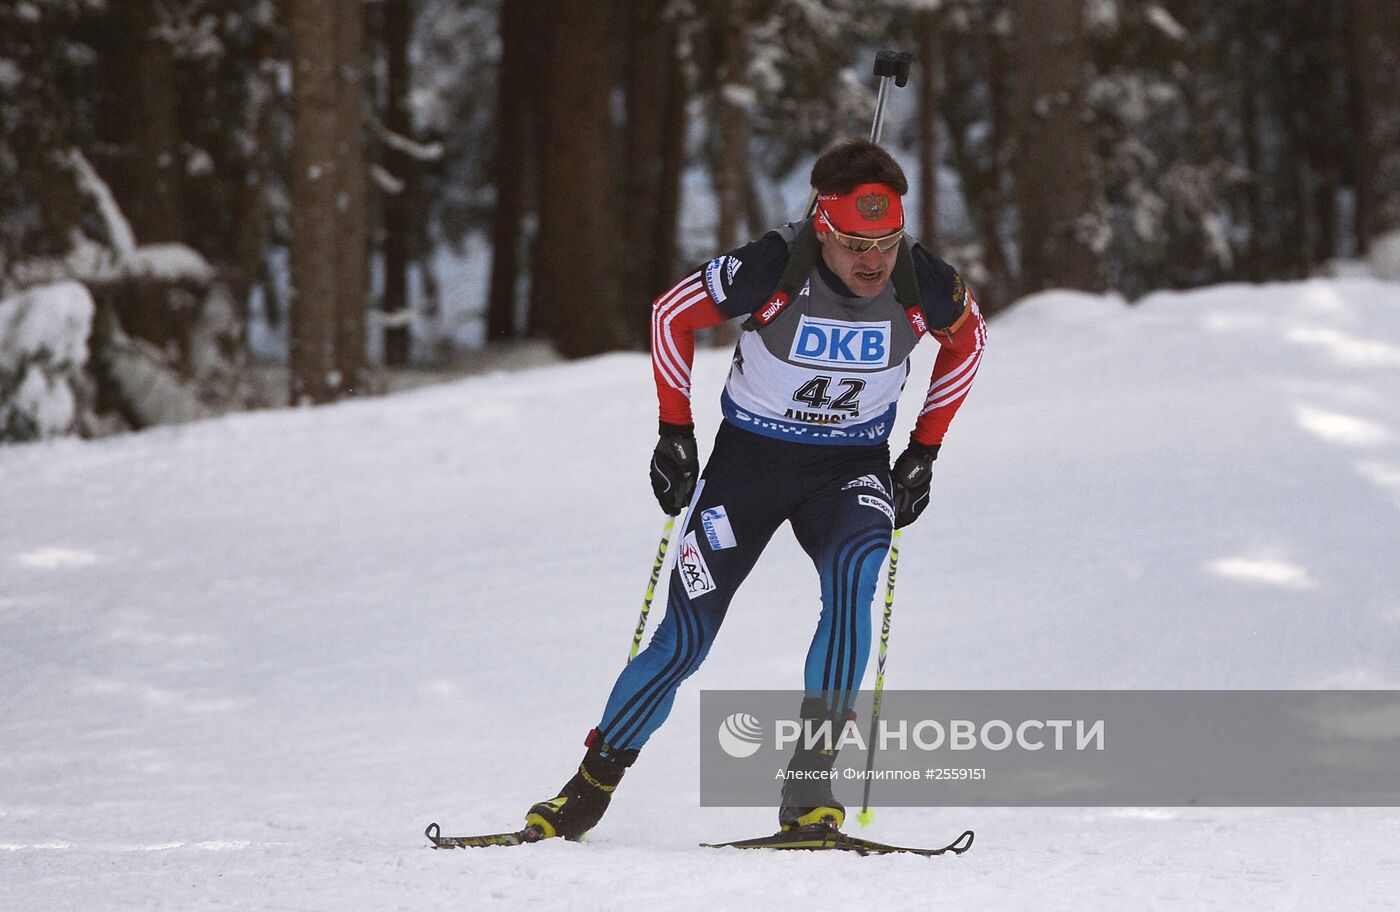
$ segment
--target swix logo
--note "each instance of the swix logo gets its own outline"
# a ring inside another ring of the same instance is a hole
[[[783,310],[789,300],[786,294],[777,291],[762,310],[757,313],[756,317],[760,324],[767,325]]]
[[[916,309],[907,310],[907,313],[911,327],[917,335],[921,336],[927,333],[928,329],[925,317],[921,309]]]
[[[882,368],[888,366],[890,327],[889,321],[873,322],[847,322],[819,319],[803,315],[788,360],[798,363],[828,367],[855,367]]]

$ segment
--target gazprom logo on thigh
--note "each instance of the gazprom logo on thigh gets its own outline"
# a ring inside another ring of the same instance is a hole
[[[890,322],[849,322],[816,318],[804,314],[801,319],[789,358],[791,362],[826,367],[884,368],[888,366],[890,346]]]

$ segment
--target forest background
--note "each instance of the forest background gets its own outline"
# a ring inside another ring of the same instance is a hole
[[[408,375],[491,364],[524,349],[570,358],[648,347],[650,301],[686,268],[798,216],[811,160],[834,141],[868,134],[875,99],[874,52],[906,49],[917,57],[909,87],[898,91],[882,137],[910,171],[909,227],[924,244],[960,268],[990,315],[1027,294],[1054,287],[1142,296],[1151,290],[1334,274],[1367,257],[1382,272],[1400,260],[1400,32],[1389,25],[1387,0],[924,0],[8,0],[0,5],[0,442],[63,434],[94,436],[244,408],[338,399],[392,388]]]

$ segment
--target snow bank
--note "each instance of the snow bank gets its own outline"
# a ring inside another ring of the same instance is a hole
[[[93,299],[83,284],[69,281],[35,288],[0,303],[0,442],[48,437],[72,432],[79,417],[80,391],[87,387],[82,371],[88,360],[88,343],[95,311]]]
[[[879,809],[871,838],[923,843],[976,828],[978,844],[966,857],[942,860],[763,856],[699,849],[695,843],[772,830],[772,809],[698,807],[699,690],[798,686],[821,588],[803,551],[783,528],[734,600],[714,649],[627,777],[590,841],[457,853],[428,851],[421,830],[432,819],[457,832],[507,829],[570,776],[626,652],[662,522],[645,477],[657,419],[650,360],[629,352],[319,408],[262,412],[97,441],[0,448],[0,904],[6,909],[634,909],[707,912],[888,896],[890,908],[1060,912],[1395,908],[1400,818],[1393,809]],[[936,464],[931,508],[904,533],[886,681],[891,689],[1396,687],[1400,667],[1400,285],[1366,279],[1230,286],[1148,296],[1134,305],[1057,292],[1036,297],[994,321],[982,370]],[[697,352],[694,403],[702,453],[710,448],[729,351]],[[936,346],[921,345],[895,433],[898,447],[914,421]]]

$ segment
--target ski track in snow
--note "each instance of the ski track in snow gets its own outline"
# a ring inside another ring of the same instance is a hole
[[[963,858],[871,858],[698,849],[695,843],[771,832],[773,810],[698,807],[699,689],[797,687],[818,601],[816,577],[784,531],[737,596],[713,653],[620,789],[611,812],[586,843],[433,853],[420,833],[434,819],[449,833],[507,830],[570,775],[625,654],[661,523],[644,478],[656,422],[649,360],[620,354],[318,409],[249,414],[95,442],[65,440],[0,450],[0,910],[87,909],[764,908],[806,903],[1001,910],[1391,909],[1400,879],[1400,815],[1390,809],[879,809],[870,838],[938,845],[973,827],[977,845]],[[1362,279],[1156,293],[1132,308],[1110,297],[1040,294],[993,324],[982,372],[935,468],[934,507],[905,534],[887,678],[894,688],[1394,688],[1400,680],[1400,286]],[[727,352],[702,351],[693,376],[703,452],[715,426]],[[895,441],[906,437],[934,352],[922,346]]]

